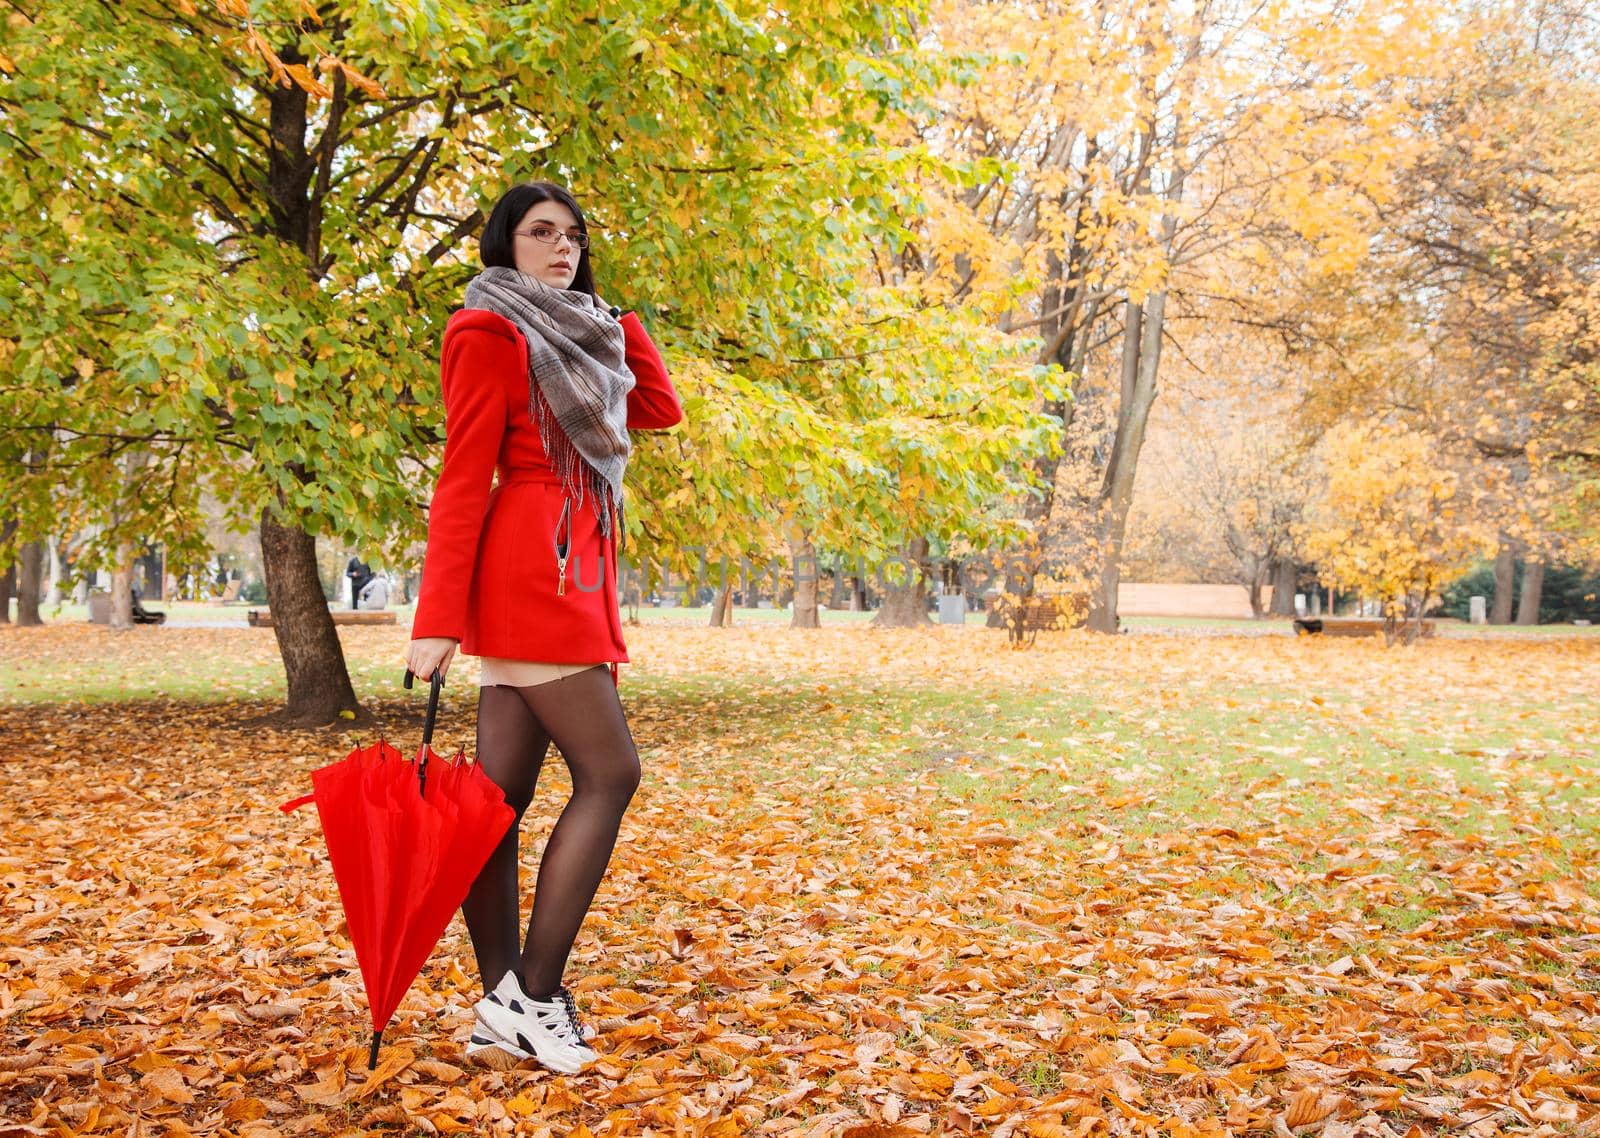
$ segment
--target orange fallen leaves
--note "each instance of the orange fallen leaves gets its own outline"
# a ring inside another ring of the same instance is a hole
[[[578,1077],[467,1067],[461,1050],[478,988],[470,945],[456,923],[400,1009],[375,1073],[366,1072],[366,1005],[316,827],[283,820],[274,807],[352,738],[240,725],[263,704],[0,707],[0,833],[0,1134],[297,1136],[322,1134],[1005,1135],[1288,1133],[1339,1136],[1600,1130],[1600,930],[1594,774],[1600,644],[1439,642],[1409,656],[1357,644],[1066,636],[1018,659],[978,634],[636,629],[623,687],[647,772],[568,974],[588,1017],[602,1027],[600,1062]],[[552,758],[524,829],[525,881],[568,785]],[[404,631],[344,629],[353,659],[372,669],[403,646]],[[440,734],[471,749],[472,690],[453,676]],[[6,651],[52,673],[53,629],[2,632]],[[387,693],[372,708],[394,738],[416,733],[419,702]],[[1513,666],[1523,680],[1486,707],[1483,696]],[[165,651],[181,652],[188,630],[163,629]]]

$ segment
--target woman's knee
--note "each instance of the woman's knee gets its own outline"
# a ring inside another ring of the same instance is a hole
[[[625,751],[605,757],[603,761],[583,764],[582,769],[573,771],[574,790],[578,793],[593,793],[601,795],[625,807],[639,786],[641,779],[641,768],[636,749],[629,745]]]
[[[512,824],[513,829],[519,826],[525,813],[530,806],[533,798],[533,786],[520,786],[515,788],[501,787],[507,803],[514,811],[514,816]]]
[[[549,746],[549,740],[513,688],[489,686],[481,689],[477,733],[477,762],[491,781],[500,788],[519,821],[533,799],[536,783]]]
[[[532,801],[542,759],[530,763],[526,755],[505,756],[493,753],[486,754],[480,739],[478,764],[492,783],[500,789],[519,822]]]
[[[630,800],[639,787],[642,776],[641,764],[636,749],[630,746],[627,752],[626,761],[622,775],[622,786],[618,789],[625,789],[626,793],[625,798]]]

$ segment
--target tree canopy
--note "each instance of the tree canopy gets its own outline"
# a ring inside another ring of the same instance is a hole
[[[975,497],[1011,487],[996,478],[1021,441],[1047,445],[1034,420],[1038,393],[1060,397],[1036,368],[996,381],[987,370],[1017,352],[958,309],[928,310],[911,290],[867,287],[873,248],[897,250],[915,226],[915,205],[898,187],[913,172],[955,177],[884,137],[926,82],[903,16],[870,4],[842,4],[777,12],[760,5],[662,4],[574,9],[568,5],[435,3],[408,12],[362,3],[55,3],[13,13],[0,46],[5,157],[19,172],[5,222],[28,252],[0,285],[13,452],[53,443],[37,477],[8,483],[4,505],[25,511],[19,541],[40,531],[65,497],[130,531],[191,534],[195,488],[208,488],[240,525],[278,526],[359,547],[402,547],[419,537],[441,420],[435,363],[439,330],[476,265],[471,242],[489,205],[510,183],[539,175],[570,184],[591,213],[601,294],[642,313],[684,378],[690,419],[682,440],[640,447],[635,533],[657,550],[754,545],[772,500],[786,499],[802,524],[826,531],[856,498],[851,524],[872,545],[894,544],[903,530],[968,516]],[[148,504],[155,481],[176,488],[161,512],[115,515],[126,498]],[[970,430],[938,425],[960,408],[977,413]],[[698,454],[713,481],[685,476],[682,461]],[[120,455],[137,450],[144,482],[133,482]]]
[[[1600,42],[1568,0],[1523,5],[1424,0],[1323,9],[1251,4],[833,3],[782,8],[741,0],[617,5],[443,0],[400,6],[344,0],[19,0],[0,26],[0,150],[12,175],[0,217],[8,258],[0,282],[0,452],[16,475],[0,484],[1,555],[62,527],[93,534],[85,561],[115,568],[152,535],[182,558],[205,550],[202,500],[260,534],[294,710],[314,718],[355,704],[315,583],[312,538],[403,559],[421,537],[443,429],[436,361],[440,330],[476,267],[475,240],[490,204],[513,182],[539,177],[566,183],[586,206],[601,295],[638,312],[663,347],[686,402],[684,425],[638,444],[626,550],[653,573],[693,574],[699,556],[768,559],[802,545],[882,559],[912,548],[1055,547],[1096,594],[1091,623],[1110,630],[1146,424],[1172,376],[1198,375],[1245,401],[1261,370],[1235,362],[1279,352],[1304,391],[1284,454],[1305,454],[1331,426],[1371,421],[1423,435],[1503,541],[1547,555],[1592,549],[1599,454],[1592,137],[1600,116]],[[1218,366],[1212,342],[1246,344]]]

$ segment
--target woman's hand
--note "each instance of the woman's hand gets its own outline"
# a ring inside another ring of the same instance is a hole
[[[412,640],[408,646],[406,657],[407,667],[411,673],[424,680],[430,680],[434,669],[438,670],[442,680],[446,675],[459,643],[455,638],[441,637],[426,637]]]

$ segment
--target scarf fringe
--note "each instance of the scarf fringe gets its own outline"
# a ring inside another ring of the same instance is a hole
[[[559,290],[509,268],[486,267],[466,288],[466,306],[497,312],[516,325],[527,345],[530,389],[529,412],[567,500],[581,507],[592,494],[602,537],[621,539],[623,519],[623,480],[630,447],[625,420],[625,398],[635,381],[626,366],[625,336],[615,318],[597,307],[592,298]]]
[[[610,484],[584,460],[560,426],[549,403],[536,384],[530,384],[530,415],[536,426],[541,443],[558,476],[564,496],[573,501],[574,507],[580,510],[588,496],[594,496],[602,537],[609,537],[613,534],[612,515],[616,514],[616,533],[620,544],[622,502],[615,500]]]

